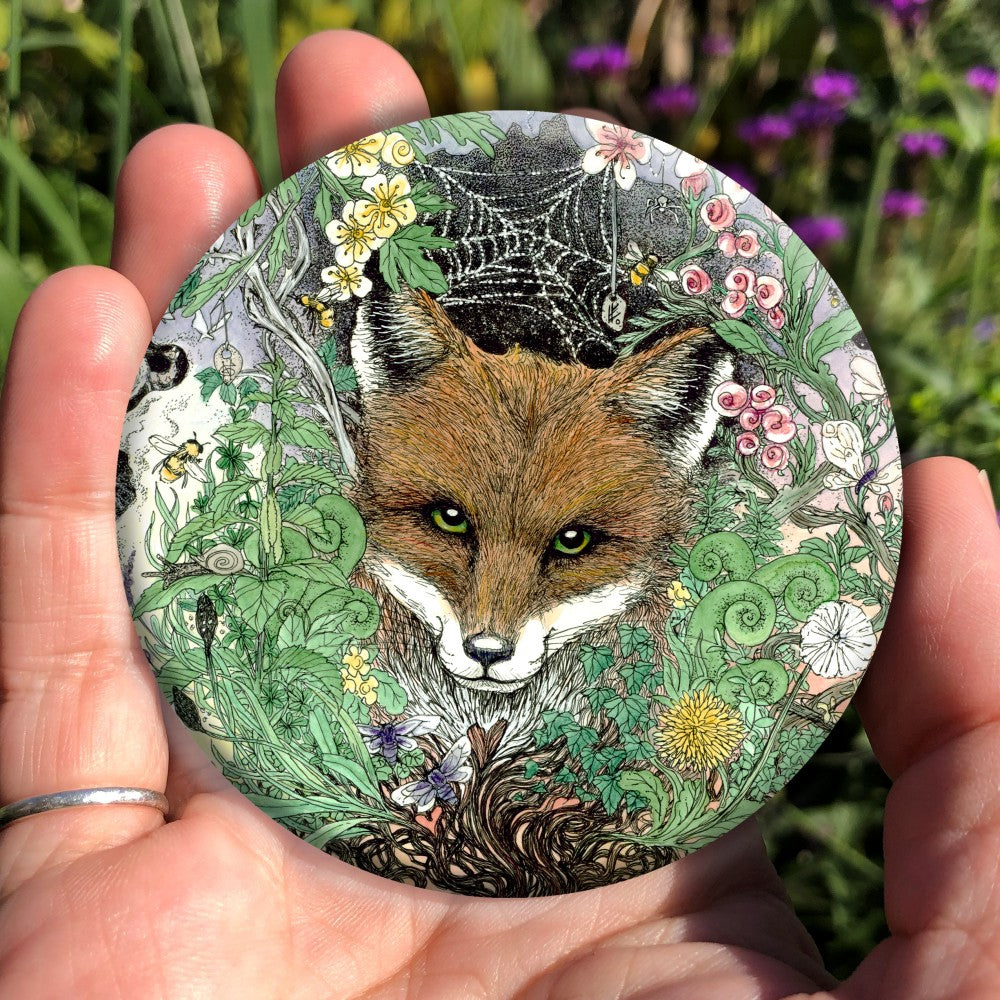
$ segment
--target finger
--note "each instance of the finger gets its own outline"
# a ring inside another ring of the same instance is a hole
[[[134,785],[162,791],[166,772],[166,747],[154,683],[137,644],[123,593],[115,534],[113,493],[118,440],[130,387],[149,336],[150,321],[144,300],[129,281],[107,268],[85,267],[63,272],[47,280],[28,301],[17,325],[0,412],[0,630],[0,686],[0,802],[39,794],[102,785]],[[163,821],[153,809],[131,806],[76,809],[23,819],[5,831],[0,857],[0,876],[7,872],[16,854],[21,870],[129,837]]]
[[[996,991],[996,956],[1000,947],[1000,661],[995,642],[1000,593],[1000,535],[993,506],[979,486],[975,468],[955,459],[930,459],[907,469],[904,485],[906,520],[898,590],[877,656],[858,698],[874,747],[889,772],[898,776],[887,800],[885,827],[886,917],[893,934],[845,985],[846,996],[888,995],[882,988],[890,982],[895,996],[986,996]]]
[[[278,135],[284,173],[290,174],[336,148],[374,132],[429,116],[426,98],[414,71],[399,53],[374,37],[356,31],[327,31],[309,37],[292,50],[279,72],[276,91]]]
[[[872,665],[858,695],[858,706],[881,764],[891,777],[952,738],[1000,715],[1000,663],[996,643],[997,614],[1000,607],[1000,536],[992,503],[984,494],[975,467],[956,458],[933,458],[910,465],[904,476],[904,533],[898,581],[886,627]]]
[[[118,181],[112,266],[131,280],[146,298],[150,315],[157,321],[186,276],[217,237],[260,195],[260,183],[250,158],[238,144],[220,132],[197,125],[174,125],[157,130],[139,142],[127,158]]]

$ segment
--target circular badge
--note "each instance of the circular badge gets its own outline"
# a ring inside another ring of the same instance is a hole
[[[387,878],[475,895],[539,896],[603,885],[670,863],[729,831],[792,777],[815,752],[855,691],[886,621],[902,528],[899,450],[882,380],[856,319],[823,267],[783,222],[739,185],[688,153],[618,125],[549,113],[487,112],[430,119],[363,138],[307,166],[248,209],[210,249],[171,301],[132,392],[119,462],[118,513],[123,573],[141,640],[161,687],[227,778],[265,812],[316,847]]]

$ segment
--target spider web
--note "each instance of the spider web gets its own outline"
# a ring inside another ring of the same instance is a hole
[[[613,334],[601,325],[601,305],[611,289],[612,228],[610,186],[614,182],[608,170],[596,176],[583,173],[578,161],[539,169],[506,171],[470,170],[434,164],[423,165],[422,172],[442,196],[457,207],[439,215],[435,229],[455,242],[453,248],[433,251],[450,285],[440,301],[471,335],[503,349],[515,342],[574,359],[588,346],[612,350]]]

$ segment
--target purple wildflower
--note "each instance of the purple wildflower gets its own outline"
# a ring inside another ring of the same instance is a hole
[[[807,82],[807,93],[819,101],[837,108],[842,108],[854,101],[859,95],[859,87],[857,78],[851,73],[834,70],[824,70],[812,75]]]
[[[706,35],[701,39],[700,47],[703,54],[707,56],[723,57],[731,54],[734,48],[734,42],[731,36],[725,35]]]
[[[646,106],[651,111],[672,119],[685,118],[690,117],[698,107],[699,98],[696,89],[689,84],[682,83],[658,87],[651,91],[647,97]]]
[[[806,245],[815,250],[821,249],[831,244],[842,241],[847,236],[847,226],[842,218],[835,216],[814,216],[812,217],[801,217],[791,221],[790,226]]]
[[[947,148],[947,141],[943,135],[932,131],[926,132],[907,132],[900,135],[900,147],[911,156],[926,156],[933,159],[938,159],[945,155]]]
[[[789,117],[798,129],[805,131],[813,131],[831,128],[841,123],[845,117],[843,110],[832,104],[817,100],[801,100],[793,103],[789,110]]]
[[[987,97],[992,97],[997,90],[998,82],[998,72],[994,67],[979,65],[970,68],[966,73],[965,80],[969,87],[979,91]]]
[[[777,144],[791,138],[795,131],[793,123],[787,116],[773,113],[768,113],[755,118],[745,119],[738,127],[738,134],[741,139],[753,147],[764,147]]]
[[[914,27],[924,19],[928,0],[882,0],[882,6],[886,7],[897,22],[906,27]]]
[[[570,53],[567,64],[570,69],[592,77],[603,77],[618,74],[627,70],[631,64],[631,57],[624,46],[615,42],[577,48]]]
[[[364,739],[370,753],[382,755],[389,765],[395,765],[399,752],[409,751],[417,748],[417,743],[413,737],[431,732],[440,721],[437,717],[415,716],[407,720],[397,723],[388,723],[381,725],[359,725],[358,728]]]
[[[886,218],[899,218],[903,219],[919,217],[924,214],[926,207],[925,199],[917,193],[903,190],[889,190],[884,197],[882,205],[882,215]]]
[[[466,763],[471,753],[471,746],[468,737],[461,737],[448,752],[437,767],[428,771],[424,778],[400,786],[391,793],[391,798],[399,805],[415,805],[417,812],[426,812],[432,809],[437,800],[450,805],[457,804],[458,798],[455,786],[470,779],[472,775],[472,768]]]
[[[996,316],[986,316],[975,324],[972,331],[976,340],[982,343],[986,343],[992,340],[998,330]]]

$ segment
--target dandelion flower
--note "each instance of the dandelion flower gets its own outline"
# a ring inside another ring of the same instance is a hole
[[[686,692],[659,717],[657,726],[652,735],[653,742],[661,756],[677,769],[691,769],[706,771],[719,766],[733,756],[746,734],[738,711],[705,688],[693,694]]]

